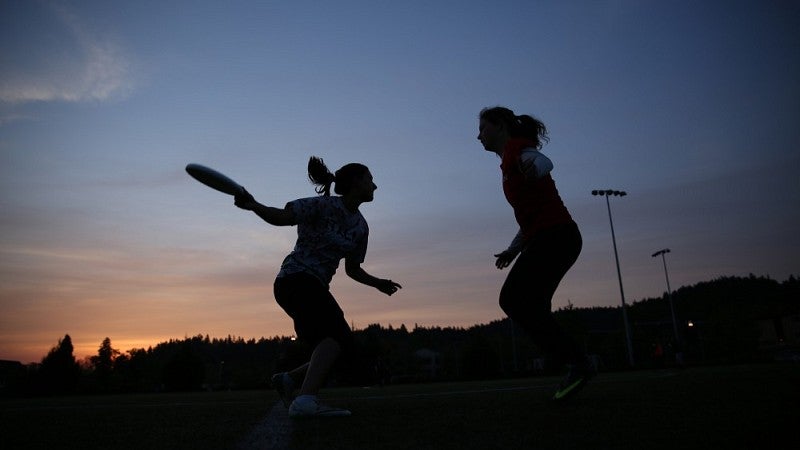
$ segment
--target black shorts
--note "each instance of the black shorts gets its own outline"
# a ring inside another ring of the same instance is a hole
[[[274,284],[274,295],[278,304],[294,320],[294,327],[298,340],[307,345],[312,349],[325,338],[331,338],[340,344],[344,353],[349,353],[352,349],[354,341],[352,332],[346,321],[342,310],[326,286],[315,277],[309,274],[300,272],[277,278]]]

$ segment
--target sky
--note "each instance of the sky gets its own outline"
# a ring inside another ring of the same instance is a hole
[[[554,162],[553,178],[584,239],[583,252],[554,295],[553,308],[621,305],[607,205],[611,210],[626,303],[665,295],[668,277],[672,289],[725,276],[767,276],[780,281],[800,274],[800,154],[800,2],[794,1],[416,1],[94,1],[0,0],[0,359],[37,362],[68,333],[78,359],[95,354],[105,336],[122,352],[189,336],[256,338],[293,335],[292,322],[273,301],[272,284],[283,258],[294,247],[295,227],[274,227],[233,206],[232,198],[197,183],[183,171],[187,163],[207,164],[240,182],[264,204],[281,207],[289,200],[316,195],[305,174],[309,155],[321,156],[332,170],[352,161],[368,165],[378,186],[374,201],[360,208],[370,227],[366,272],[402,283],[403,289],[392,297],[352,281],[341,270],[330,286],[352,326],[470,326],[504,318],[496,300],[506,272],[495,269],[493,255],[506,248],[518,229],[502,193],[498,158],[477,142],[478,113],[483,107],[501,105],[542,119],[552,138],[542,151]],[[620,189],[629,195],[609,198],[591,196],[592,189]],[[666,264],[650,255],[667,247]]]

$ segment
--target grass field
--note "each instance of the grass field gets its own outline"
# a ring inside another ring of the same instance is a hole
[[[548,400],[557,378],[538,378],[481,382],[389,386],[384,388],[328,389],[321,394],[326,402],[353,410],[352,418],[290,421],[282,408],[272,408],[278,398],[270,391],[135,395],[0,400],[0,447],[7,449],[57,448],[106,449],[185,449],[268,448],[267,444],[290,449],[654,449],[776,448],[781,441],[797,447],[800,419],[800,364],[766,364],[762,365],[694,368],[682,370],[636,371],[600,374],[575,400],[563,405],[552,405]],[[268,434],[278,429],[285,437],[277,441],[252,441],[255,429]]]

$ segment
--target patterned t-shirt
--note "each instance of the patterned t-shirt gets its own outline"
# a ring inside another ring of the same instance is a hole
[[[290,201],[287,205],[292,211],[297,222],[298,237],[293,251],[284,259],[278,277],[300,272],[306,272],[317,277],[326,285],[330,283],[342,258],[350,259],[362,264],[365,258],[369,231],[367,223],[359,211],[353,213],[346,208],[340,196],[319,196]]]

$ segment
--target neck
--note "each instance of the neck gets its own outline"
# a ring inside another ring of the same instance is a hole
[[[361,201],[350,196],[344,195],[346,196],[342,196],[342,200],[344,205],[347,210],[353,213],[358,212]]]
[[[510,139],[506,136],[497,140],[496,144],[496,148],[492,148],[492,151],[502,158],[504,151],[505,148],[509,140]]]

